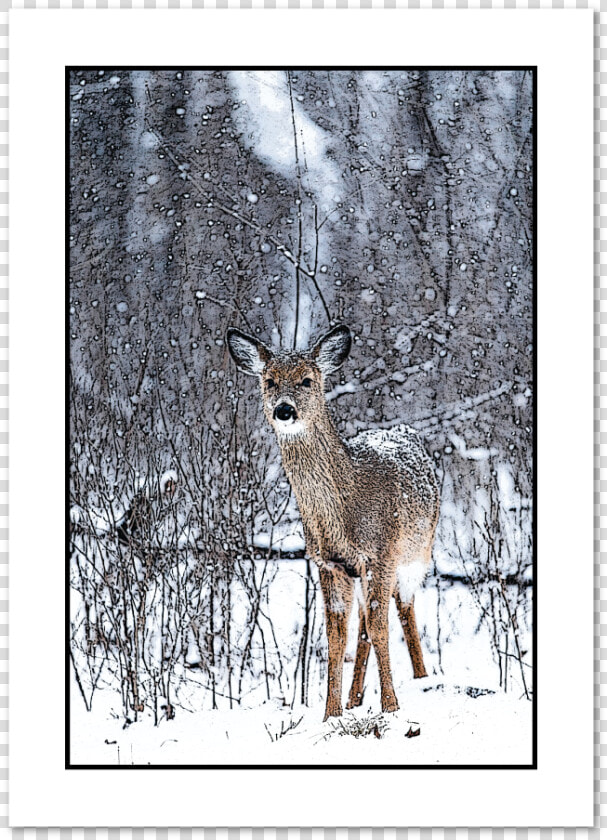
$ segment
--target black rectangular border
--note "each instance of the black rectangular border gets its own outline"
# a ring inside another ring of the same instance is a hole
[[[537,238],[538,185],[537,180],[538,82],[538,65],[415,65],[373,65],[365,66],[320,64],[304,66],[296,65],[286,68],[280,65],[125,65],[65,65],[64,93],[65,205],[65,328],[65,476],[64,480],[65,534],[65,649],[64,664],[65,718],[65,770],[74,770],[480,770],[538,770],[537,698],[538,694],[537,629],[537,493],[538,489],[537,470],[538,457],[537,420],[538,389],[537,366],[538,349],[537,264],[538,255]],[[533,237],[533,359],[532,372],[533,394],[533,493],[532,526],[533,545],[532,640],[534,684],[532,704],[532,763],[503,765],[496,764],[384,765],[318,765],[314,764],[292,765],[229,765],[225,764],[187,765],[126,765],[74,764],[70,762],[71,733],[70,728],[71,697],[70,678],[69,627],[70,622],[69,553],[70,531],[69,496],[70,434],[69,398],[70,394],[70,340],[69,329],[70,257],[69,237],[70,225],[70,104],[69,87],[71,73],[85,70],[124,71],[178,71],[183,70],[205,72],[230,70],[251,71],[268,71],[285,69],[300,71],[450,71],[526,71],[532,74],[533,123],[531,133],[533,145],[532,155],[533,167],[532,227]]]

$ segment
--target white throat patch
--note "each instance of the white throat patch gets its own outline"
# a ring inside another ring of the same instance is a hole
[[[274,427],[278,436],[289,438],[298,437],[304,434],[306,429],[305,425],[298,420],[291,419],[287,421],[275,420],[274,423]]]

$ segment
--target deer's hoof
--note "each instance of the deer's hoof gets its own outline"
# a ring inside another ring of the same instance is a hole
[[[382,712],[395,712],[399,710],[399,704],[395,698],[389,701],[382,702]]]
[[[351,709],[359,707],[362,705],[363,699],[362,694],[361,694],[354,698],[350,697],[346,705],[346,709]]]

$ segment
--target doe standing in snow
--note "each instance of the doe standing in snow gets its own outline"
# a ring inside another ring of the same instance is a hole
[[[365,672],[371,643],[375,651],[380,678],[382,711],[398,710],[390,667],[388,641],[388,615],[390,600],[394,596],[416,677],[427,676],[414,612],[414,593],[425,577],[430,561],[439,508],[439,496],[432,465],[416,431],[402,424],[386,430],[365,431],[348,440],[341,440],[330,415],[324,393],[324,379],[343,364],[351,350],[351,332],[346,326],[335,327],[306,352],[284,351],[275,353],[256,339],[231,327],[227,332],[227,346],[240,371],[260,378],[264,411],[277,436],[284,467],[296,497],[303,524],[308,555],[317,563],[324,600],[329,659],[325,718],[342,715],[342,675],[355,579],[360,579],[359,633],[353,680],[347,708],[362,704]]]

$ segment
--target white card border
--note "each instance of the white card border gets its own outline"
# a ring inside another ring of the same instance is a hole
[[[10,825],[467,825],[592,825],[592,818],[592,299],[592,16],[590,11],[497,11],[323,10],[323,27],[318,26],[318,11],[290,10],[178,10],[115,10],[17,10],[10,12],[11,180],[11,534],[10,597],[11,748]],[[227,771],[64,771],[63,765],[63,601],[63,500],[55,489],[63,473],[63,69],[66,64],[261,64],[271,55],[273,64],[369,64],[404,63],[408,65],[538,65],[539,71],[538,181],[539,185],[538,409],[539,475],[539,767],[537,771]],[[578,180],[563,186],[561,174],[573,157]],[[32,484],[39,501],[35,530],[31,523]],[[577,632],[565,634],[562,619],[565,610]],[[562,736],[574,720],[575,737]],[[290,37],[296,13],[297,41]],[[43,642],[45,655],[31,659]],[[562,380],[567,382],[567,402],[563,402]],[[565,564],[576,563],[573,576]]]

